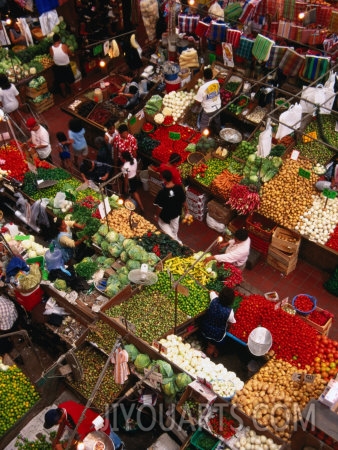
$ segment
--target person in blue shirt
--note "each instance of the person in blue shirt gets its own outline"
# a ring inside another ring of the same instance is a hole
[[[78,169],[81,163],[82,158],[88,155],[88,147],[87,142],[85,136],[85,131],[82,120],[77,118],[72,118],[69,122],[68,126],[69,130],[68,131],[69,141],[71,142],[74,154],[74,164]]]
[[[202,320],[200,329],[203,335],[208,341],[208,345],[206,352],[208,356],[218,357],[218,353],[217,345],[222,344],[225,340],[228,323],[236,323],[232,306],[235,296],[233,289],[225,286],[218,294],[214,291],[209,292],[211,301],[207,310]]]

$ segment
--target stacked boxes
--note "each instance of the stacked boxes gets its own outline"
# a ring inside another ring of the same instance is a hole
[[[156,196],[163,186],[163,180],[160,174],[154,170],[151,166],[148,167],[149,181],[149,191],[152,196]]]
[[[186,191],[186,195],[187,199],[188,213],[192,215],[196,219],[203,222],[206,212],[207,208],[208,196],[204,193],[199,192],[194,188],[188,187]]]
[[[215,200],[212,200],[207,203],[207,208],[209,216],[215,220],[216,221],[225,225],[226,225],[231,221],[234,216],[234,211],[230,208],[220,203]]]
[[[47,82],[46,82],[35,88],[28,86],[26,89],[26,93],[27,99],[34,112],[40,113],[48,109],[54,105],[54,99],[52,94],[48,90]]]
[[[272,240],[268,252],[267,260],[268,264],[277,269],[286,275],[293,271],[296,267],[301,239],[299,233],[279,227],[277,227],[272,236]]]

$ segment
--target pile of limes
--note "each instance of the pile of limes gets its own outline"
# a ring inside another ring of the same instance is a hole
[[[2,436],[25,414],[29,411],[39,398],[39,395],[30,381],[16,365],[11,366],[5,371],[0,370],[0,390],[1,394],[0,399],[0,436]]]

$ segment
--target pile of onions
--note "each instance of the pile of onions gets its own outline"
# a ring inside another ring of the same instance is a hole
[[[300,217],[295,229],[310,240],[317,243],[324,245],[327,241],[334,230],[338,221],[338,198],[328,199],[322,195],[318,197],[315,197],[312,207],[303,213]]]
[[[172,91],[165,95],[163,99],[164,112],[166,112],[166,115],[172,115],[175,122],[179,119],[183,117],[185,112],[194,102],[194,91],[187,92],[181,91]]]

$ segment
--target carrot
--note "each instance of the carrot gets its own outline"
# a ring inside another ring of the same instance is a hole
[[[210,186],[211,192],[216,196],[228,199],[230,193],[233,186],[241,181],[242,177],[238,174],[234,174],[225,169],[222,173],[215,177]]]

